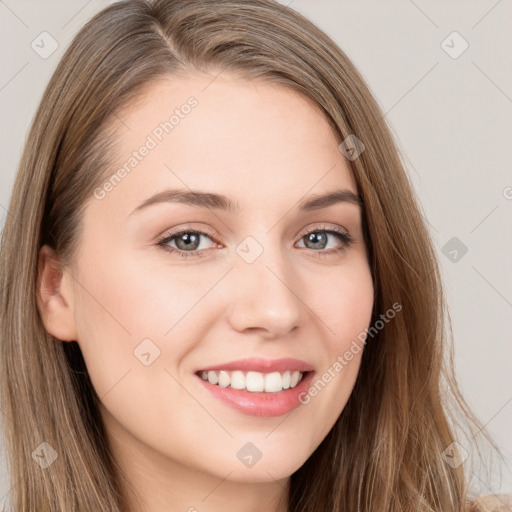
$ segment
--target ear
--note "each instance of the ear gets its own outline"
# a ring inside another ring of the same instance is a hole
[[[45,244],[39,251],[37,284],[36,289],[36,298],[39,311],[47,332],[62,341],[77,341],[76,325],[73,308],[73,290],[70,273],[62,269],[60,260],[55,251]]]

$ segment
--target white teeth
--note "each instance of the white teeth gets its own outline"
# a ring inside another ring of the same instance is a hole
[[[227,387],[230,383],[231,379],[229,374],[225,371],[220,371],[219,374],[219,383],[218,383],[220,387]]]
[[[218,382],[218,375],[216,372],[212,371],[208,371],[207,377],[209,382],[213,384],[217,384]]]
[[[251,371],[247,373],[246,380],[246,390],[253,392],[260,392],[264,391],[265,387],[265,378],[262,373]]]
[[[266,373],[251,371],[245,373],[241,371],[235,371],[231,372],[223,370],[219,371],[201,371],[201,378],[215,385],[222,387],[230,387],[234,389],[245,390],[252,392],[279,392],[287,389],[296,387],[303,377],[303,373],[298,371],[286,371],[282,373],[278,372]]]
[[[246,385],[246,382],[244,374],[240,371],[234,371],[231,375],[231,381],[230,383],[232,388],[237,389],[244,389]]]
[[[287,389],[291,387],[290,386],[291,375],[290,371],[285,371],[282,377],[282,385],[283,389]]]
[[[283,383],[283,378],[279,372],[274,372],[266,375],[265,378],[265,384],[264,388],[266,392],[273,392],[280,391],[284,388]]]

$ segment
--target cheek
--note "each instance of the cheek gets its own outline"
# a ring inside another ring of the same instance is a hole
[[[138,271],[130,262],[119,259],[115,265],[103,263],[95,268],[95,272],[82,277],[83,288],[76,302],[77,325],[79,336],[79,343],[93,386],[101,401],[104,417],[115,425],[121,424],[137,438],[138,433],[147,431],[149,425],[174,425],[186,432],[186,425],[179,426],[188,420],[181,411],[198,409],[196,404],[173,377],[176,375],[175,366],[190,349],[191,340],[183,336],[183,326],[190,331],[190,323],[180,320],[186,312],[186,303],[196,302],[191,293],[181,294],[162,277],[166,273],[154,274]],[[156,447],[159,442],[171,451],[180,449],[163,429],[151,428],[149,432]],[[164,336],[176,323],[177,327],[168,336]],[[199,416],[197,424],[205,419]]]
[[[315,294],[317,305],[314,310],[322,313],[319,315],[325,324],[327,349],[332,360],[340,353],[344,352],[350,345],[369,325],[373,308],[374,298],[374,289],[370,270],[366,263],[361,263],[331,274],[320,281],[316,280],[319,285],[315,289]]]
[[[75,312],[77,321],[78,341],[94,386],[100,397],[107,392],[125,375],[129,372],[128,380],[139,379],[141,391],[145,386],[154,390],[155,379],[162,378],[165,386],[169,386],[169,376],[163,370],[168,367],[173,373],[201,337],[197,331],[206,329],[209,318],[215,318],[219,311],[219,304],[213,304],[211,300],[203,300],[218,278],[219,272],[212,272],[210,277],[198,269],[185,271],[176,267],[171,271],[163,263],[142,265],[136,258],[109,253],[108,257],[97,255],[98,262],[82,261]],[[159,369],[161,377],[154,375]],[[151,362],[147,367],[143,361]],[[94,272],[86,270],[93,268]]]
[[[316,418],[324,418],[323,422],[317,422],[316,426],[319,430],[317,439],[322,439],[329,431],[343,410],[352,392],[359,371],[364,345],[364,333],[370,324],[374,298],[374,289],[370,271],[368,265],[362,264],[332,275],[325,282],[325,289],[329,291],[322,294],[315,288],[315,305],[312,310],[322,312],[320,316],[324,330],[324,357],[322,365],[306,393],[301,399],[306,408],[310,407]]]
[[[128,335],[132,341],[149,337],[160,338],[187,316],[215,282],[216,274],[209,277],[198,268],[185,270],[176,266],[171,270],[164,263],[150,264],[131,257],[120,255],[110,257],[94,265],[95,273],[85,273],[82,278],[86,292],[83,299],[84,303],[78,309],[84,308],[90,321],[96,319],[102,324],[102,329],[112,332],[117,331],[122,339]]]

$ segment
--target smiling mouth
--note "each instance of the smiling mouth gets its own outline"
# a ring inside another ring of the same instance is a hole
[[[285,390],[295,388],[302,380],[305,374],[310,372],[293,371],[275,372],[265,373],[254,371],[243,371],[213,370],[205,371],[204,370],[196,373],[199,377],[213,385],[223,388],[229,388],[257,393],[258,392],[276,393]]]

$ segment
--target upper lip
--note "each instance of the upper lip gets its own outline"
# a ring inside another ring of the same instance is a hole
[[[314,370],[314,367],[310,364],[304,361],[292,358],[269,359],[259,358],[247,358],[219,364],[217,365],[201,368],[197,371],[215,371],[226,370],[255,371],[263,373],[269,372],[299,371],[305,372]]]

